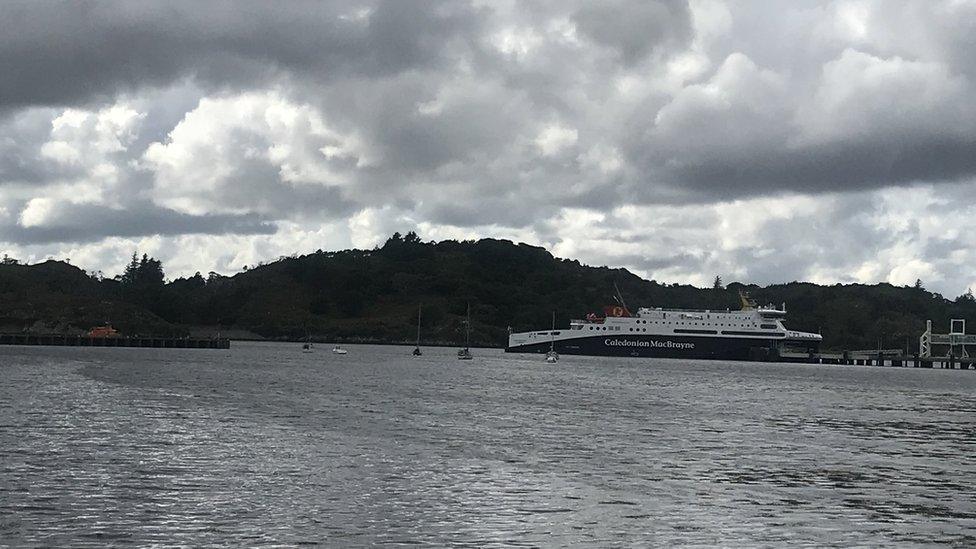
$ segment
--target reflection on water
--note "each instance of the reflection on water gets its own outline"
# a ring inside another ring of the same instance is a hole
[[[567,357],[553,365],[538,358],[481,350],[474,361],[459,365],[450,350],[431,349],[414,358],[407,347],[350,347],[350,354],[304,353],[295,345],[237,344],[229,351],[116,349],[0,348],[0,541],[11,545],[84,546],[169,544],[226,546],[319,543],[342,546],[405,544],[488,546],[729,545],[889,546],[893,544],[976,545],[976,453],[976,372]]]

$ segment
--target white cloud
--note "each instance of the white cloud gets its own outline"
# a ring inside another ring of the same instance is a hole
[[[535,141],[542,154],[546,156],[553,156],[574,145],[578,139],[578,133],[576,129],[564,127],[557,125],[551,125],[542,130]]]
[[[314,107],[294,103],[272,92],[203,99],[168,135],[166,142],[150,144],[144,155],[145,164],[154,174],[153,197],[159,204],[190,214],[259,212],[278,214],[280,206],[266,200],[267,196],[282,192],[281,186],[310,184],[329,187],[340,187],[350,183],[348,172],[358,161],[356,139],[343,137],[328,128],[321,115]]]
[[[950,74],[948,67],[941,63],[910,61],[897,57],[883,59],[852,49],[847,49],[836,59],[824,64],[822,79],[811,104],[803,106],[799,111],[799,120],[803,128],[804,140],[818,141],[851,140],[872,135],[892,135],[897,139],[899,134],[921,132],[934,134],[950,132],[966,132],[976,121],[976,114],[966,96],[969,85],[964,77]]]
[[[35,198],[30,200],[20,214],[19,222],[22,227],[34,227],[44,225],[49,219],[54,207],[54,201],[49,198]]]

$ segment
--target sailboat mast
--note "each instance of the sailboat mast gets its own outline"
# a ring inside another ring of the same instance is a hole
[[[469,348],[470,344],[470,304],[467,305],[466,320],[466,338],[465,349]]]
[[[422,304],[418,306],[418,310],[417,333],[417,340],[416,344],[419,349],[420,338],[421,322],[421,314]]]
[[[554,351],[554,333],[553,333],[555,329],[555,311],[553,311],[552,314],[552,322],[550,334],[550,351]]]

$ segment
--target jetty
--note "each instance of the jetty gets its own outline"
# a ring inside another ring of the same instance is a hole
[[[896,350],[848,351],[829,353],[816,353],[812,354],[783,352],[776,361],[787,362],[832,365],[848,365],[902,367],[960,369],[976,369],[976,358],[970,357],[936,356],[923,357],[918,354],[905,354],[901,348]]]
[[[926,324],[926,330],[919,338],[918,352],[910,355],[907,349],[890,349],[858,350],[828,353],[796,353],[784,352],[775,357],[780,361],[825,364],[879,366],[976,370],[976,357],[970,356],[970,346],[976,351],[976,334],[966,334],[965,319],[951,319],[949,333],[945,334],[933,333],[931,319]]]
[[[225,338],[155,337],[125,336],[103,337],[86,335],[12,333],[0,334],[0,345],[47,346],[92,347],[160,348],[173,349],[230,349],[230,340]]]

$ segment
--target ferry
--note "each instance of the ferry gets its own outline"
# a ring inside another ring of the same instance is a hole
[[[775,360],[785,351],[817,354],[822,338],[820,334],[791,330],[783,325],[787,307],[759,306],[743,294],[741,310],[700,310],[657,308],[639,308],[635,315],[623,303],[605,308],[603,317],[592,313],[582,320],[572,320],[568,330],[556,330],[510,333],[506,353],[546,353],[551,350],[566,355],[735,360]]]

